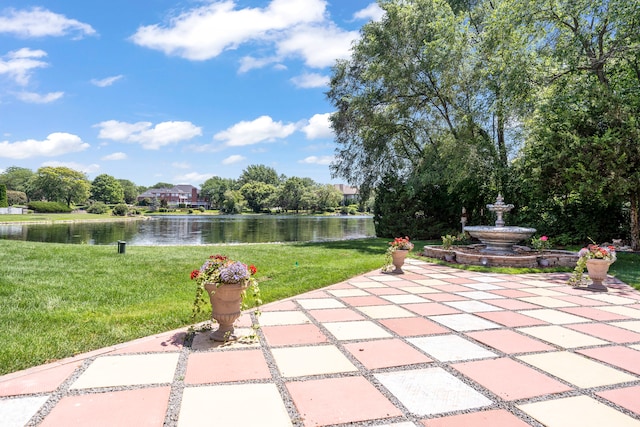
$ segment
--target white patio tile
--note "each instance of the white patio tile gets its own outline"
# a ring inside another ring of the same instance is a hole
[[[407,341],[417,347],[422,351],[440,361],[447,362],[488,358],[497,356],[496,354],[482,347],[456,335],[440,335],[427,337],[409,338]]]
[[[49,395],[44,395],[42,396],[31,396],[0,400],[0,424],[4,427],[22,427],[26,425],[29,420],[42,406],[48,399]]]
[[[445,302],[443,303],[459,310],[469,313],[482,312],[498,311],[502,311],[505,309],[498,307],[479,301],[474,300],[470,301],[455,301]]]
[[[392,336],[390,333],[375,323],[370,321],[347,321],[343,322],[331,322],[323,323],[323,325],[337,340],[356,340],[378,338],[387,338]]]
[[[341,308],[346,307],[343,303],[338,300],[331,298],[313,298],[311,299],[297,299],[296,301],[304,308],[309,310],[312,309]]]
[[[429,319],[437,322],[455,331],[470,331],[501,328],[501,326],[493,322],[484,319],[469,313],[463,313],[461,314],[456,314],[440,315],[428,316]]]
[[[463,297],[476,300],[495,299],[504,299],[505,297],[503,296],[483,291],[465,291],[461,292],[455,292],[455,294]],[[462,285],[465,286],[467,285]]]

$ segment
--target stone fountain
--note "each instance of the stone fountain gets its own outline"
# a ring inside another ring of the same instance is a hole
[[[529,228],[513,226],[505,226],[505,222],[502,215],[515,207],[511,204],[505,204],[501,195],[499,194],[495,203],[486,205],[488,210],[496,212],[497,218],[494,226],[465,226],[464,231],[468,232],[471,236],[480,240],[485,246],[481,251],[482,253],[499,255],[510,254],[515,254],[514,245],[519,242],[529,239],[537,230],[533,228]]]

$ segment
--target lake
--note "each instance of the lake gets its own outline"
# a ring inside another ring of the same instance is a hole
[[[82,222],[57,224],[0,224],[0,239],[77,244],[107,245],[126,240],[127,245],[141,246],[164,245],[198,245],[222,243],[252,243],[342,240],[359,238],[376,237],[372,216],[312,216],[266,215],[217,215],[213,216],[197,215],[185,215],[181,216],[155,216],[148,220],[118,222]]]

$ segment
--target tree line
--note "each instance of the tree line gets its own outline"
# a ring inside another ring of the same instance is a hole
[[[211,208],[227,213],[240,213],[248,209],[257,213],[271,210],[333,212],[339,208],[353,214],[355,207],[341,207],[343,200],[342,192],[330,184],[318,184],[309,178],[288,177],[278,174],[273,168],[262,165],[251,165],[244,170],[238,179],[212,177],[202,184],[199,196],[208,202]],[[151,188],[173,188],[173,183],[159,182],[150,187],[138,186],[130,180],[119,179],[107,174],[100,174],[90,181],[84,173],[65,167],[43,167],[34,172],[30,169],[13,166],[0,173],[0,186],[6,189],[6,198],[9,205],[24,205],[32,201],[60,202],[68,207],[98,204],[131,204],[152,205],[158,201],[148,200],[137,201],[138,196]]]
[[[491,224],[493,220],[485,208],[501,192],[507,202],[517,205],[507,219],[512,224],[532,226],[562,243],[582,243],[591,238],[607,242],[614,238],[626,238],[635,250],[640,249],[640,226],[638,219],[640,193],[640,3],[625,0],[379,0],[385,17],[364,26],[350,58],[336,62],[327,95],[337,112],[330,117],[338,145],[337,159],[331,166],[333,175],[359,187],[362,193],[376,192],[375,219],[378,236],[408,235],[418,237],[434,237],[458,228],[464,206],[468,224]]]

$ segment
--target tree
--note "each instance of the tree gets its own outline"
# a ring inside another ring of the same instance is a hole
[[[174,185],[170,183],[163,182],[159,182],[148,188],[151,189],[172,188]]]
[[[223,178],[215,176],[214,177],[207,179],[203,184],[200,192],[201,196],[209,200],[209,202],[212,208],[222,209],[225,198],[225,194],[227,191],[235,189],[237,185],[233,179]]]
[[[5,184],[0,184],[0,208],[4,207],[8,207],[7,189]]]
[[[316,203],[316,209],[321,211],[325,211],[331,208],[334,208],[339,206],[343,196],[340,190],[339,190],[334,186],[330,184],[318,186],[317,185],[314,189]]]
[[[273,168],[263,165],[250,165],[244,170],[238,180],[239,186],[252,182],[260,182],[271,185],[275,186],[279,185],[280,181],[279,177],[277,173]]]
[[[132,204],[136,202],[138,195],[142,193],[139,192],[139,188],[136,184],[129,180],[125,179],[117,179],[123,189],[124,195],[124,201],[128,204]]]
[[[224,213],[231,214],[235,214],[242,213],[246,204],[246,203],[239,190],[227,190],[224,195],[224,199],[222,203],[221,209]]]
[[[28,183],[31,178],[34,174],[30,169],[14,166],[9,166],[4,172],[0,174],[0,183],[5,184],[7,189],[8,190],[26,192]]]
[[[94,200],[103,202],[109,204],[122,203],[124,200],[124,192],[120,182],[113,177],[107,174],[101,174],[94,179],[91,185],[91,198]]]
[[[91,184],[84,173],[65,167],[41,167],[36,173],[29,182],[27,195],[33,200],[35,195],[41,196],[49,201],[64,202],[69,207],[74,203],[83,203],[89,198]]]
[[[305,193],[309,192],[309,187],[306,187],[303,179],[296,177],[291,177],[284,182],[279,189],[277,198],[280,206],[281,207],[286,210],[295,210],[297,213],[303,206],[303,201],[305,197]]]
[[[575,194],[584,199],[615,206],[620,196],[627,200],[629,207],[631,246],[640,250],[640,225],[639,221],[640,193],[640,108],[640,9],[636,3],[622,0],[599,2],[588,0],[544,2],[544,8],[535,0],[520,3],[504,12],[513,21],[527,26],[532,47],[536,47],[540,62],[546,65],[547,72],[538,89],[535,113],[527,123],[528,135],[524,162],[538,193],[569,199]]]
[[[384,177],[393,175],[416,190],[432,194],[436,188],[445,188],[451,196],[447,203],[461,201],[467,206],[482,206],[490,194],[501,184],[495,167],[501,160],[483,111],[486,95],[481,89],[473,59],[477,49],[472,43],[465,16],[457,16],[448,4],[441,0],[391,0],[379,3],[386,13],[382,20],[365,25],[350,59],[338,61],[333,70],[328,97],[337,110],[331,117],[331,124],[336,136],[336,161],[330,166],[333,176],[343,177],[352,185],[359,186],[363,199],[381,183]]]
[[[252,209],[255,213],[259,213],[269,206],[268,204],[276,192],[277,188],[273,185],[257,181],[253,181],[243,185],[240,189],[240,191],[247,203],[250,209]]]

